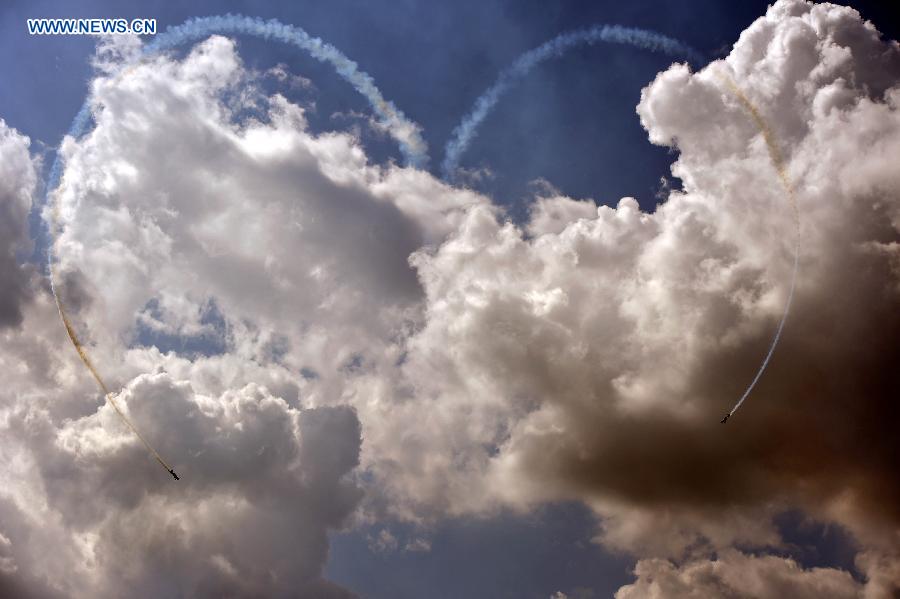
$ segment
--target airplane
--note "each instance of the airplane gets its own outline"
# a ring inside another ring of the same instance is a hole
[[[721,421],[722,424],[725,424],[728,419],[731,415],[730,413],[726,413],[726,414],[722,420]]]
[[[169,469],[168,472],[173,476],[175,480],[180,480],[179,476],[177,475],[173,469]]]

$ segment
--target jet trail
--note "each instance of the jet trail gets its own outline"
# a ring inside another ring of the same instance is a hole
[[[502,97],[514,83],[523,78],[536,66],[548,59],[561,56],[574,47],[585,44],[592,45],[601,42],[622,44],[671,55],[685,57],[697,65],[705,61],[700,53],[680,41],[652,31],[615,25],[600,25],[585,29],[564,33],[525,53],[502,72],[493,85],[476,100],[471,110],[454,130],[445,148],[445,155],[442,166],[444,180],[451,180],[459,166],[460,159],[477,134],[477,129]]]
[[[215,34],[237,34],[255,36],[266,40],[283,42],[307,51],[313,58],[332,65],[337,73],[365,97],[385,128],[397,142],[407,164],[417,168],[423,168],[428,162],[427,146],[420,134],[420,127],[409,120],[392,102],[385,100],[371,76],[358,69],[358,65],[334,47],[318,38],[312,37],[301,28],[281,23],[274,19],[267,21],[257,18],[231,14],[218,16],[193,18],[178,26],[170,27],[142,49],[142,57],[163,51]],[[54,243],[58,218],[58,202],[52,198],[59,185],[62,173],[62,161],[57,153],[49,172],[44,205],[52,205],[52,221],[49,228],[48,268],[51,290],[62,321],[69,337],[79,356],[119,416],[160,464],[178,481],[178,476],[156,450],[143,436],[120,408],[113,395],[87,354],[68,316],[55,284],[55,262]],[[90,98],[86,98],[66,135],[77,139],[87,131],[91,120]]]
[[[793,300],[798,270],[800,247],[800,222],[794,187],[788,177],[781,152],[775,140],[774,134],[766,120],[762,116],[758,109],[735,83],[728,76],[720,75],[721,79],[729,90],[749,113],[752,119],[761,132],[769,154],[770,160],[787,194],[788,201],[791,208],[795,227],[795,237],[793,265],[789,292],[784,311],[777,328],[767,353],[759,369],[749,385],[732,409],[728,412],[721,422],[723,423],[738,410],[747,398],[768,366],[781,335]]]
[[[76,332],[74,327],[67,314],[55,285],[54,266],[52,258],[49,262],[51,290],[55,300],[57,308],[69,338],[82,361],[102,390],[106,399],[112,406],[120,418],[138,438],[145,447],[166,470],[178,481],[178,476],[152,445],[148,442],[122,410],[114,398],[113,394],[90,359]],[[58,218],[58,203],[54,203],[54,225]],[[50,249],[50,256],[54,255]]]

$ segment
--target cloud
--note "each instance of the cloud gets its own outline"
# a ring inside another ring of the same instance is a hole
[[[21,304],[25,301],[30,293],[31,269],[20,265],[19,255],[30,251],[27,219],[31,206],[31,198],[36,186],[36,177],[34,163],[29,152],[29,139],[8,126],[4,121],[0,118],[0,286],[4,291],[0,296],[0,328],[19,325],[22,320]]]
[[[728,599],[740,597],[794,597],[798,599],[827,597],[836,599],[860,597],[862,586],[845,571],[827,568],[804,569],[792,560],[774,556],[752,556],[729,550],[717,560],[690,562],[679,567],[666,560],[652,559],[639,561],[635,569],[637,581],[620,589],[615,595],[616,599],[701,599]]]
[[[50,295],[44,290],[26,310],[23,325],[18,331],[6,331],[0,356],[7,382],[1,396],[3,435],[0,452],[7,467],[0,502],[0,587],[17,597],[94,596],[160,596],[179,592],[195,596],[281,596],[342,597],[350,595],[320,578],[327,553],[327,529],[341,527],[361,497],[361,491],[347,475],[359,461],[360,425],[351,407],[326,407],[298,410],[257,384],[227,390],[217,397],[198,394],[190,384],[163,372],[141,375],[130,380],[118,398],[146,434],[174,454],[183,480],[172,484],[97,393],[72,352],[58,352],[56,347],[64,347]]]
[[[0,452],[8,469],[1,499],[0,585],[17,596],[161,596],[178,592],[194,596],[278,596],[341,597],[350,595],[320,578],[327,551],[327,529],[341,527],[358,503],[362,492],[348,475],[358,462],[360,434],[357,416],[349,407],[293,408],[263,387],[251,383],[213,396],[198,394],[187,380],[177,380],[165,372],[139,375],[128,382],[118,398],[147,435],[169,450],[183,479],[177,483],[170,481],[95,391],[73,352],[57,352],[65,340],[54,325],[42,330],[41,323],[54,323],[53,304],[46,291],[27,309],[20,339],[7,332],[0,358],[9,382],[2,394],[3,437]],[[44,338],[32,346],[26,341],[36,335]]]
[[[380,359],[386,340],[398,333],[418,308],[422,292],[407,257],[422,245],[438,243],[461,217],[464,206],[485,201],[472,193],[450,189],[421,171],[369,165],[355,138],[345,134],[309,135],[303,110],[277,95],[267,99],[267,112],[244,117],[243,106],[225,103],[241,85],[246,74],[229,39],[214,37],[196,47],[182,63],[163,57],[132,70],[126,78],[97,79],[93,91],[98,112],[96,129],[82,141],[65,145],[66,168],[60,197],[64,230],[57,245],[61,272],[77,272],[94,303],[83,316],[91,322],[93,335],[136,335],[135,313],[167,333],[188,335],[200,329],[205,306],[212,300],[227,317],[233,351],[262,358],[272,344],[283,344],[278,358],[295,372],[304,367],[336,386],[342,367],[359,358],[365,366]]]
[[[241,93],[252,78],[227,38],[212,37],[181,58],[158,56],[118,76],[106,64],[133,47],[107,47],[91,90],[97,127],[81,140],[66,139],[60,201],[59,286],[90,352],[139,427],[184,478],[174,485],[113,416],[66,344],[47,290],[36,283],[0,295],[18,310],[3,330],[0,361],[9,375],[0,396],[0,454],[9,465],[9,483],[0,497],[0,583],[41,596],[89,592],[93,596],[223,595],[344,594],[321,579],[328,533],[353,517],[421,522],[569,499],[585,502],[598,516],[597,542],[639,557],[635,583],[619,593],[667,596],[703,588],[709,596],[778,596],[782,593],[890,593],[895,586],[900,493],[895,433],[900,284],[900,178],[893,157],[900,154],[900,51],[849,8],[782,0],[745,31],[728,57],[695,74],[681,64],[662,72],[644,90],[637,112],[652,142],[678,148],[673,173],[683,185],[651,214],[630,197],[604,207],[554,193],[536,199],[527,223],[516,225],[486,198],[413,169],[372,163],[351,132],[309,133],[303,109],[278,95]],[[793,240],[791,213],[756,126],[716,74],[732,77],[772,125],[798,193],[804,238],[795,305],[773,363],[743,410],[726,427],[717,423],[756,372],[781,315],[790,280]],[[860,547],[856,562],[864,583],[837,569],[806,569],[770,551],[787,549],[773,517],[789,508],[846,527]],[[4,223],[17,232],[5,254],[14,268],[35,178],[23,137],[3,129],[3,190]],[[404,546],[384,525],[372,544],[388,551]]]
[[[300,366],[322,373],[312,377],[323,386],[337,381],[369,336],[386,343],[419,291],[406,255],[453,225],[453,200],[417,205],[409,198],[391,196],[391,185],[414,189],[421,175],[370,168],[352,136],[336,134],[315,138],[306,133],[302,110],[275,96],[265,120],[238,121],[226,96],[246,75],[230,41],[213,37],[180,62],[164,58],[124,75],[97,79],[92,86],[98,127],[82,141],[65,141],[66,168],[60,190],[60,289],[99,368],[121,393],[118,397],[142,432],[170,458],[183,480],[172,483],[103,401],[66,342],[47,289],[40,286],[22,309],[21,326],[5,331],[0,360],[9,379],[2,392],[3,456],[11,468],[3,495],[0,558],[3,588],[26,589],[38,596],[158,596],[183,593],[192,596],[350,596],[320,577],[327,553],[327,530],[342,526],[362,496],[350,474],[358,464],[361,436],[356,410],[342,402],[299,395]],[[25,139],[4,128],[4,179],[4,205],[11,215],[2,225],[23,225],[35,184]],[[209,355],[164,354],[147,341],[148,331],[183,339],[220,334],[225,348]],[[302,359],[331,343],[325,366]],[[366,294],[376,300],[373,311],[357,304]],[[342,237],[361,242],[344,248],[334,242]],[[341,303],[345,288],[357,301]],[[321,338],[332,322],[335,338]],[[264,303],[261,293],[281,288]],[[431,181],[431,188],[450,195],[442,185]],[[6,286],[3,300],[17,298]]]
[[[99,596],[161,596],[182,592],[194,596],[257,596],[261,595],[323,597],[328,587],[319,577],[327,552],[326,529],[340,526],[359,500],[360,490],[344,477],[358,462],[359,425],[351,408],[326,408],[298,411],[254,384],[213,398],[195,394],[188,383],[173,381],[168,374],[142,375],[131,381],[119,398],[147,433],[178,456],[179,484],[170,484],[108,405],[90,415],[57,426],[42,414],[18,412],[9,417],[9,432],[29,447],[46,496],[46,511],[59,515],[60,525],[82,543],[76,552],[85,571],[68,582],[55,578],[62,592]],[[28,565],[31,572],[42,570],[39,563]],[[346,596],[335,588],[327,596]],[[20,551],[30,550],[27,539]]]
[[[363,496],[355,478],[362,438],[355,404],[365,402],[363,377],[394,368],[402,351],[400,341],[420,316],[422,289],[407,258],[415,249],[439,243],[462,219],[465,208],[488,201],[469,191],[452,189],[420,170],[372,165],[351,133],[309,134],[303,109],[278,96],[243,93],[256,74],[243,68],[232,41],[216,36],[194,47],[182,61],[164,55],[118,75],[113,63],[132,47],[102,46],[91,94],[97,127],[81,140],[67,139],[61,149],[65,167],[58,192],[58,288],[93,359],[142,433],[168,458],[183,479],[171,482],[105,404],[65,340],[47,290],[40,287],[23,310],[22,326],[7,332],[0,361],[13,375],[2,393],[3,451],[14,463],[0,553],[4,582],[22,589],[103,597],[185,594],[192,596],[348,596],[320,577],[327,554],[327,531],[343,526]],[[54,560],[40,558],[54,546]]]
[[[900,177],[890,157],[900,152],[900,49],[847,7],[782,0],[745,31],[728,57],[696,73],[679,64],[662,73],[644,90],[638,112],[652,142],[676,146],[680,154],[672,170],[684,185],[653,213],[642,213],[632,198],[600,209],[565,198],[544,198],[535,205],[530,222],[519,228],[478,205],[440,248],[420,250],[412,257],[426,295],[426,322],[409,341],[403,373],[410,392],[387,409],[360,408],[375,471],[389,482],[393,512],[414,519],[431,509],[438,513],[489,512],[499,506],[529,507],[539,502],[574,499],[588,502],[602,519],[599,542],[639,555],[677,558],[741,544],[762,548],[782,544],[772,516],[793,506],[849,528],[861,543],[896,556],[900,493],[895,433],[898,344],[898,248],[900,244]],[[718,422],[754,375],[774,332],[788,293],[794,236],[790,208],[757,126],[717,75],[727,71],[771,123],[798,191],[802,224],[801,273],[793,311],[774,361],[738,419],[724,427]]]

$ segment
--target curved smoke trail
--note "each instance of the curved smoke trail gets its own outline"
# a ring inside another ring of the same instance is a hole
[[[167,463],[153,446],[148,442],[122,410],[115,399],[113,394],[101,376],[88,355],[76,332],[74,327],[68,316],[55,285],[53,254],[51,239],[48,263],[51,290],[59,313],[69,338],[83,363],[96,381],[103,392],[106,400],[111,404],[119,417],[138,438],[144,446],[165,469],[177,479],[179,479],[173,468]],[[58,202],[54,202],[52,214],[51,233],[52,238],[58,216]]]
[[[527,75],[534,67],[547,59],[560,56],[572,48],[584,44],[592,45],[601,42],[622,44],[675,56],[681,56],[699,65],[704,59],[700,53],[680,41],[652,31],[615,25],[599,25],[583,30],[579,30],[562,34],[525,53],[502,72],[493,85],[476,100],[471,110],[454,130],[445,148],[445,156],[441,168],[445,180],[452,179],[459,165],[460,159],[476,135],[478,128],[501,98],[515,82]]]
[[[240,15],[224,15],[189,19],[181,25],[171,27],[142,48],[141,58],[216,34],[249,35],[272,41],[279,41],[305,50],[315,59],[332,65],[337,73],[365,97],[380,120],[381,124],[397,142],[407,164],[420,169],[428,163],[427,147],[421,136],[419,126],[409,120],[392,102],[385,100],[371,76],[359,69],[357,64],[331,45],[311,36],[301,28],[285,24],[273,19],[268,21]],[[58,153],[49,171],[45,203],[53,203],[48,260],[50,286],[62,321],[69,337],[79,356],[121,419],[162,466],[177,479],[177,475],[151,444],[145,439],[119,406],[109,388],[90,359],[69,318],[55,285],[55,265],[54,242],[58,217],[58,203],[51,198],[59,185],[62,172],[62,162]],[[91,120],[90,98],[86,98],[66,135],[77,139],[87,131]]]
[[[761,132],[769,154],[770,159],[787,194],[788,201],[791,207],[795,228],[794,258],[789,293],[786,301],[785,308],[767,353],[760,367],[749,385],[732,409],[726,415],[725,420],[736,412],[747,398],[766,369],[777,346],[790,310],[794,294],[798,270],[800,249],[800,222],[794,187],[787,175],[782,155],[776,142],[772,130],[757,108],[734,82],[726,76],[721,75],[724,84],[740,103],[749,113],[752,119]]]
[[[168,28],[145,47],[144,52],[149,54],[168,49],[215,34],[227,34],[248,35],[271,41],[278,41],[302,49],[315,59],[333,66],[336,72],[366,98],[384,127],[397,142],[408,165],[421,168],[428,164],[427,145],[421,135],[419,126],[409,120],[392,102],[385,100],[371,76],[359,70],[358,65],[333,46],[309,34],[301,28],[272,19],[267,21],[258,18],[229,14],[217,16],[191,18],[181,25]]]

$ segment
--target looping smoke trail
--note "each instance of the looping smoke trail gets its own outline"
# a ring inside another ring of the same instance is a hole
[[[493,85],[476,100],[471,110],[454,130],[445,148],[445,157],[442,163],[442,173],[445,180],[451,180],[458,168],[461,157],[477,134],[477,129],[502,97],[514,83],[526,76],[535,66],[548,59],[560,56],[572,48],[584,44],[592,45],[601,42],[622,44],[665,54],[684,57],[697,64],[705,61],[700,53],[680,41],[652,31],[615,25],[599,25],[587,29],[564,33],[525,53],[503,71]]]
[[[178,26],[170,27],[142,49],[142,58],[214,34],[242,34],[293,45],[308,52],[313,58],[332,65],[338,74],[367,99],[383,126],[397,142],[408,165],[421,168],[428,164],[427,146],[421,136],[419,126],[409,120],[392,102],[385,100],[371,76],[358,69],[358,65],[332,46],[310,35],[300,28],[282,23],[274,19],[267,21],[258,18],[230,15],[193,18]],[[55,262],[54,243],[59,206],[52,196],[59,186],[62,173],[62,161],[57,153],[49,173],[45,202],[53,206],[49,234],[48,267],[51,290],[62,321],[69,337],[79,356],[121,419],[162,466],[177,479],[174,471],[138,430],[121,409],[109,388],[90,359],[68,316],[55,284]],[[77,140],[88,129],[91,119],[90,98],[86,98],[67,134]]]
[[[770,160],[778,175],[787,195],[788,201],[792,211],[795,229],[794,258],[789,293],[786,301],[785,308],[767,353],[759,369],[749,385],[732,409],[728,412],[726,419],[735,413],[745,401],[766,369],[778,344],[792,304],[798,271],[800,248],[800,222],[794,187],[788,177],[781,152],[775,140],[774,133],[758,109],[727,75],[718,75],[729,90],[749,113],[752,119],[761,132],[769,154]]]

